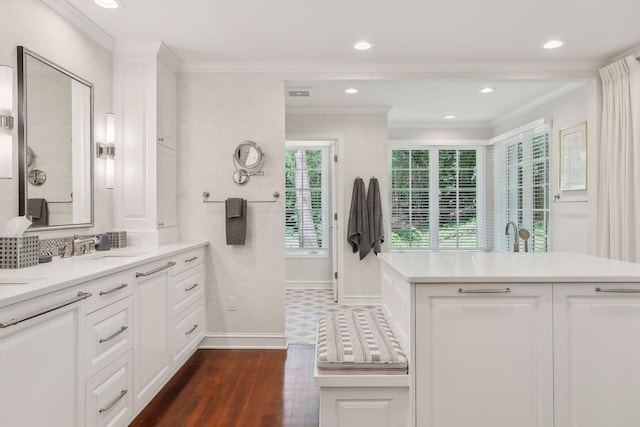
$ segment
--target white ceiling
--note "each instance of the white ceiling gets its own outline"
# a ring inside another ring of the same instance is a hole
[[[287,86],[313,87],[313,96],[308,99],[287,99],[287,108],[370,107],[390,107],[390,123],[442,122],[444,114],[456,114],[456,122],[488,124],[519,108],[537,102],[565,89],[570,80],[505,79],[494,81],[467,77],[481,71],[486,75],[516,71],[544,76],[544,72],[593,71],[622,53],[640,46],[640,0],[460,0],[456,1],[376,0],[278,0],[274,1],[248,0],[215,1],[211,0],[122,0],[125,6],[115,10],[101,9],[91,0],[41,0],[59,10],[70,6],[102,30],[116,43],[163,41],[180,59],[184,70],[221,70],[305,72],[423,72],[440,73],[455,72],[463,78],[425,81],[372,80],[288,81]],[[368,51],[356,51],[351,47],[358,40],[374,41],[375,47]],[[543,49],[542,44],[551,39],[561,39],[566,45],[554,50]],[[356,86],[361,92],[348,98],[344,93],[345,86]],[[496,93],[482,95],[477,91],[485,85],[496,87]]]

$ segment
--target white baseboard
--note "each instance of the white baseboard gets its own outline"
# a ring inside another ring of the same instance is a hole
[[[382,301],[381,296],[351,296],[343,295],[340,303],[343,305],[381,305]]]
[[[285,284],[286,289],[333,289],[333,282],[329,281],[287,281]]]
[[[245,333],[211,333],[204,336],[199,346],[200,349],[287,349],[287,339],[286,334],[265,334],[257,333],[253,334]]]

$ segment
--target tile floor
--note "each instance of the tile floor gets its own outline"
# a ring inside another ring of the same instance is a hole
[[[329,289],[286,289],[286,327],[288,344],[315,344],[316,329],[316,325],[321,316],[329,312],[334,312],[340,310],[360,311],[371,310],[376,310],[380,307],[374,305],[360,306],[346,306],[337,304],[333,300],[333,292]]]

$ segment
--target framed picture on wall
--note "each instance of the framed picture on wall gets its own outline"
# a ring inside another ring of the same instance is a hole
[[[587,190],[587,123],[586,121],[579,124],[560,130],[559,137],[559,149],[560,153],[559,164],[560,168],[559,175],[559,188],[561,191],[582,190]]]

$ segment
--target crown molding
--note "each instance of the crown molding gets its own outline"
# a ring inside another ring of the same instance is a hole
[[[542,73],[555,73],[562,72],[576,74],[582,76],[596,72],[602,65],[602,60],[587,60],[583,61],[563,61],[559,62],[543,61],[526,61],[512,62],[508,61],[490,62],[438,62],[403,64],[376,63],[368,64],[307,64],[282,62],[276,63],[226,62],[210,61],[183,61],[180,72],[261,72],[284,73],[308,73],[312,74],[323,73],[446,73],[500,74],[513,73],[522,76],[538,75]]]
[[[74,25],[103,47],[110,52],[113,52],[115,44],[115,40],[107,33],[65,0],[42,0],[40,1]]]

